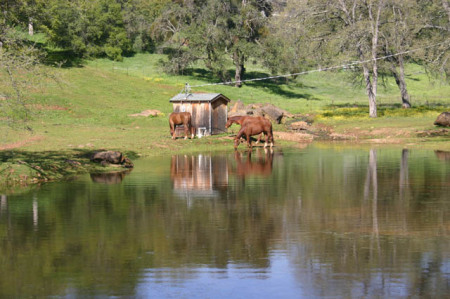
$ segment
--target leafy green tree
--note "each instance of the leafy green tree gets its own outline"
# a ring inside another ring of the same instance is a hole
[[[152,36],[153,24],[160,15],[165,7],[170,3],[170,0],[130,0],[125,3],[123,10],[123,15],[124,23],[128,38],[129,38],[132,43],[132,50],[136,52],[153,51],[155,47],[155,42]]]
[[[11,26],[19,26],[23,28],[28,27],[28,31],[30,35],[33,35],[36,21],[38,25],[45,11],[45,0],[4,0],[0,2],[0,10],[4,16],[0,16],[1,17],[5,18],[6,23]]]
[[[115,1],[100,0],[86,1],[78,0],[72,1],[56,0],[52,0],[48,2],[46,9],[48,18],[46,19],[42,28],[48,35],[51,43],[64,49],[69,49],[79,56],[95,56],[106,55],[111,58],[117,60],[122,60],[122,55],[131,51],[131,43],[126,32],[122,14],[122,3]]]
[[[3,23],[0,27],[0,118],[11,126],[21,125],[26,128],[30,129],[26,122],[30,118],[28,90],[32,87],[37,88],[44,77],[50,74],[41,67],[42,53],[33,45],[29,43],[23,33]]]
[[[252,0],[234,1],[230,0],[226,1],[210,0],[206,1],[176,1],[166,9],[158,20],[156,28],[160,38],[165,40],[163,47],[170,50],[170,57],[173,72],[180,72],[196,61],[203,61],[208,69],[223,80],[229,80],[226,65],[230,58],[235,68],[234,80],[236,81],[236,86],[241,86],[245,70],[245,64],[249,57],[258,55],[258,40],[267,33],[265,27],[272,9],[269,1],[256,1]]]

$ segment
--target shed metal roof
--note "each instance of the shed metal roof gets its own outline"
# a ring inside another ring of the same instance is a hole
[[[183,93],[181,93],[177,95],[170,99],[170,102],[190,101],[195,102],[212,102],[216,100],[217,98],[222,97],[229,102],[230,100],[225,96],[219,93],[196,93],[192,94],[192,93],[187,94]]]

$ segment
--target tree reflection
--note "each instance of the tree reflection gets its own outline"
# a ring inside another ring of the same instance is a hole
[[[287,151],[282,154],[260,151],[216,155],[177,155],[150,160],[145,168],[142,163],[119,184],[92,184],[89,177],[82,181],[47,184],[31,193],[0,196],[0,298],[53,296],[98,297],[106,296],[132,297],[144,274],[151,268],[157,281],[182,283],[195,279],[198,267],[217,269],[232,276],[229,267],[255,269],[264,279],[274,274],[271,262],[281,256],[288,258],[285,274],[293,277],[309,297],[397,297],[418,297],[433,294],[440,298],[448,293],[448,255],[450,228],[450,204],[448,197],[450,175],[448,165],[437,159],[434,152],[415,152],[383,149],[361,150],[337,150],[316,148],[296,153]],[[186,193],[193,200],[187,206]]]

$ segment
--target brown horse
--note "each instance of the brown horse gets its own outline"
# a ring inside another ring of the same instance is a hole
[[[195,129],[192,125],[191,120],[191,114],[188,112],[174,112],[169,115],[170,132],[172,137],[175,141],[176,137],[175,130],[176,126],[180,125],[184,125],[185,138],[183,139],[187,139],[190,132],[192,140],[194,137]]]
[[[227,122],[225,126],[227,128],[229,128],[233,123],[241,125],[241,128],[243,122],[248,119],[255,119],[264,120],[268,122],[270,122],[270,121],[261,116],[254,117],[252,116],[232,116],[227,118]],[[261,133],[258,138],[256,142],[257,145],[260,141],[263,135],[263,133]]]
[[[274,144],[272,128],[271,122],[266,119],[251,118],[243,121],[240,130],[234,140],[234,146],[236,150],[240,142],[240,138],[244,135],[246,136],[249,149],[252,148],[251,139],[250,137],[256,135],[263,133],[268,137],[265,143],[264,147],[267,147],[267,143],[270,142],[270,147],[272,148]]]

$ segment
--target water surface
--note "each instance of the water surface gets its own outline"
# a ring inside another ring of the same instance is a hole
[[[445,298],[450,292],[450,153],[429,151],[382,148],[372,149],[353,149],[310,145],[307,149],[265,151],[261,149],[214,154],[176,155],[135,161],[135,167],[131,172],[86,175],[67,182],[45,184],[25,194],[0,196],[0,298],[50,297],[59,298],[351,298]]]

